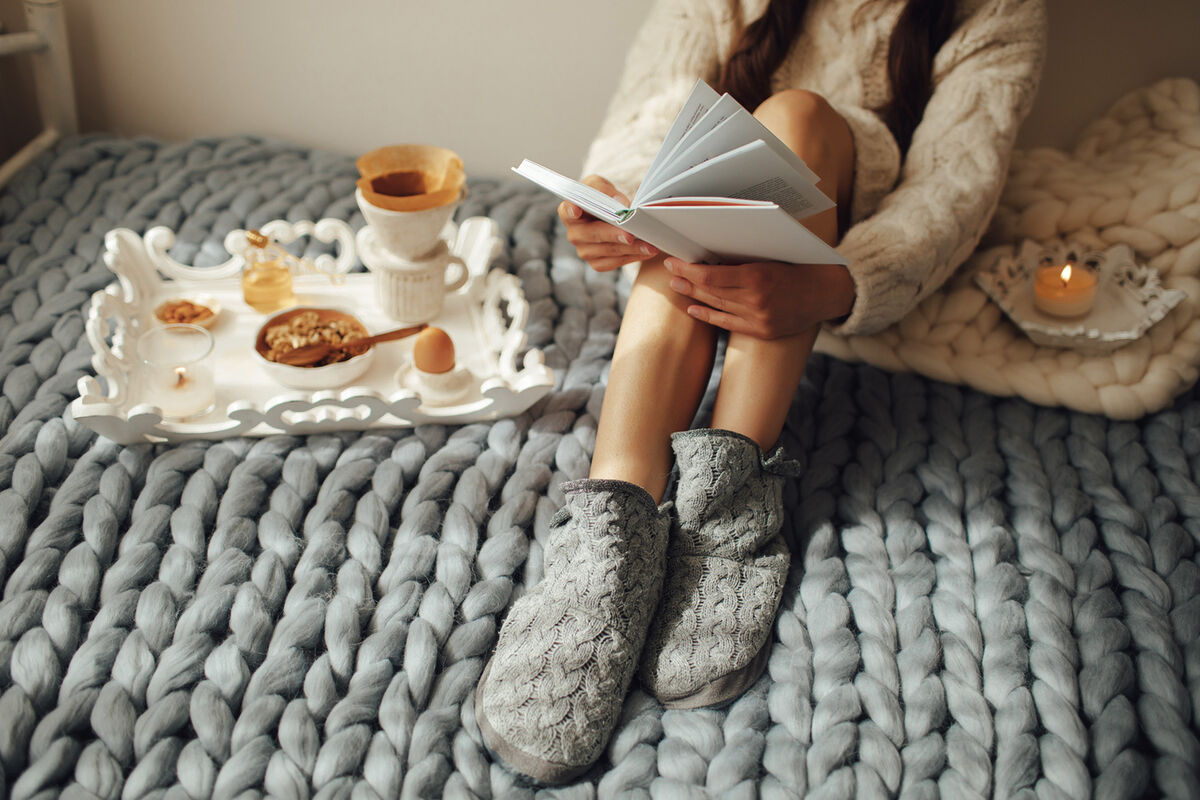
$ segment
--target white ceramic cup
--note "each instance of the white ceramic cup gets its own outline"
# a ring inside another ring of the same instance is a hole
[[[396,211],[379,207],[367,202],[361,190],[356,188],[356,201],[368,224],[375,232],[380,244],[399,258],[410,260],[426,259],[436,246],[443,230],[452,217],[461,200],[461,193],[458,200],[436,207],[419,211]]]
[[[376,277],[377,298],[382,311],[396,321],[408,323],[428,322],[436,318],[441,312],[446,294],[460,289],[467,283],[469,272],[465,262],[451,251],[445,240],[440,240],[428,256],[419,260],[399,259],[389,251],[384,250],[374,238],[375,232],[369,227],[363,227],[358,236],[360,256],[367,267]]]

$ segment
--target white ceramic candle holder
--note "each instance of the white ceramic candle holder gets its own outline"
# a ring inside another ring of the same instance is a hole
[[[1017,249],[996,247],[974,276],[975,282],[1034,343],[1042,346],[1070,348],[1084,354],[1105,353],[1132,343],[1141,337],[1187,296],[1181,290],[1162,287],[1156,270],[1136,262],[1132,249],[1127,244],[1116,245],[1102,252],[1092,251],[1081,245],[1059,241],[1045,244],[1027,240]],[[1062,265],[1068,262],[1096,270],[1102,277],[1098,282],[1094,304],[1084,316],[1072,318],[1050,316],[1035,306],[1034,280],[1037,270],[1047,264]]]

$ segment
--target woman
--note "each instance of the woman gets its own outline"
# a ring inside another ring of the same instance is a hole
[[[944,281],[975,247],[996,207],[1017,129],[1032,104],[1045,50],[1045,11],[1040,0],[658,0],[634,42],[619,89],[587,161],[588,183],[624,201],[643,175],[678,108],[698,77],[730,92],[812,168],[836,206],[804,223],[849,259],[849,266],[766,263],[711,266],[682,263],[565,203],[559,213],[580,256],[598,271],[642,261],[629,298],[612,362],[589,479],[563,485],[566,505],[553,524],[543,581],[513,605],[476,694],[476,714],[487,745],[514,769],[542,782],[562,782],[585,770],[603,751],[634,673],[665,706],[686,708],[728,702],[760,676],[790,559],[780,536],[781,485],[792,463],[770,450],[777,440],[819,329],[867,334],[892,324]],[[687,432],[712,370],[717,337],[729,334],[710,428]],[[660,506],[673,462],[679,473],[673,500]]]

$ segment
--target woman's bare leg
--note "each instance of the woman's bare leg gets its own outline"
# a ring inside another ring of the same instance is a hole
[[[662,499],[672,462],[670,434],[690,426],[711,372],[718,330],[686,314],[690,300],[668,289],[671,277],[658,257],[643,264],[629,299],[617,341],[597,435],[590,477],[622,479],[646,488],[655,499]],[[778,437],[818,331],[815,327],[789,338],[767,340],[736,334],[730,336],[712,424],[750,437],[766,450]],[[806,92],[790,91],[774,95],[756,111],[756,116],[799,155],[822,178],[818,186],[839,203],[839,210],[848,207],[853,167],[853,142],[846,122],[819,97]],[[839,226],[836,208],[806,220],[806,226],[828,243],[837,243]]]
[[[643,487],[657,500],[661,500],[672,465],[670,434],[688,428],[701,400],[713,367],[717,329],[686,314],[688,300],[668,288],[671,277],[658,257],[643,264],[629,298],[619,332],[597,432],[590,477],[621,479]]]
[[[796,389],[801,379],[819,329],[814,327],[794,336],[767,340],[736,333],[730,335],[711,426],[741,433],[753,439],[764,451],[774,445],[780,434]],[[845,218],[848,211],[853,177],[854,153],[853,139],[845,120],[819,96],[808,92],[793,90],[773,95],[756,110],[755,116],[800,156],[821,179],[817,186],[838,203],[837,207],[807,219],[803,222],[814,233],[830,244],[836,244],[839,236],[839,213]]]

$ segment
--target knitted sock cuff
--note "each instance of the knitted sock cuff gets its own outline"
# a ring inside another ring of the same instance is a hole
[[[645,488],[632,483],[616,479],[587,479],[568,480],[559,485],[564,495],[571,495],[586,492],[607,491],[625,495],[630,502],[645,506],[650,513],[660,513],[669,509],[671,505],[669,502],[659,505]]]
[[[682,448],[675,443],[684,443],[689,439],[701,438],[716,439],[726,439],[732,442],[739,441],[752,448],[758,453],[760,467],[765,471],[778,475],[792,477],[798,476],[802,471],[800,463],[786,454],[782,446],[778,445],[768,454],[764,453],[753,439],[739,432],[717,428],[701,428],[673,433],[671,437],[673,448],[677,456]]]

